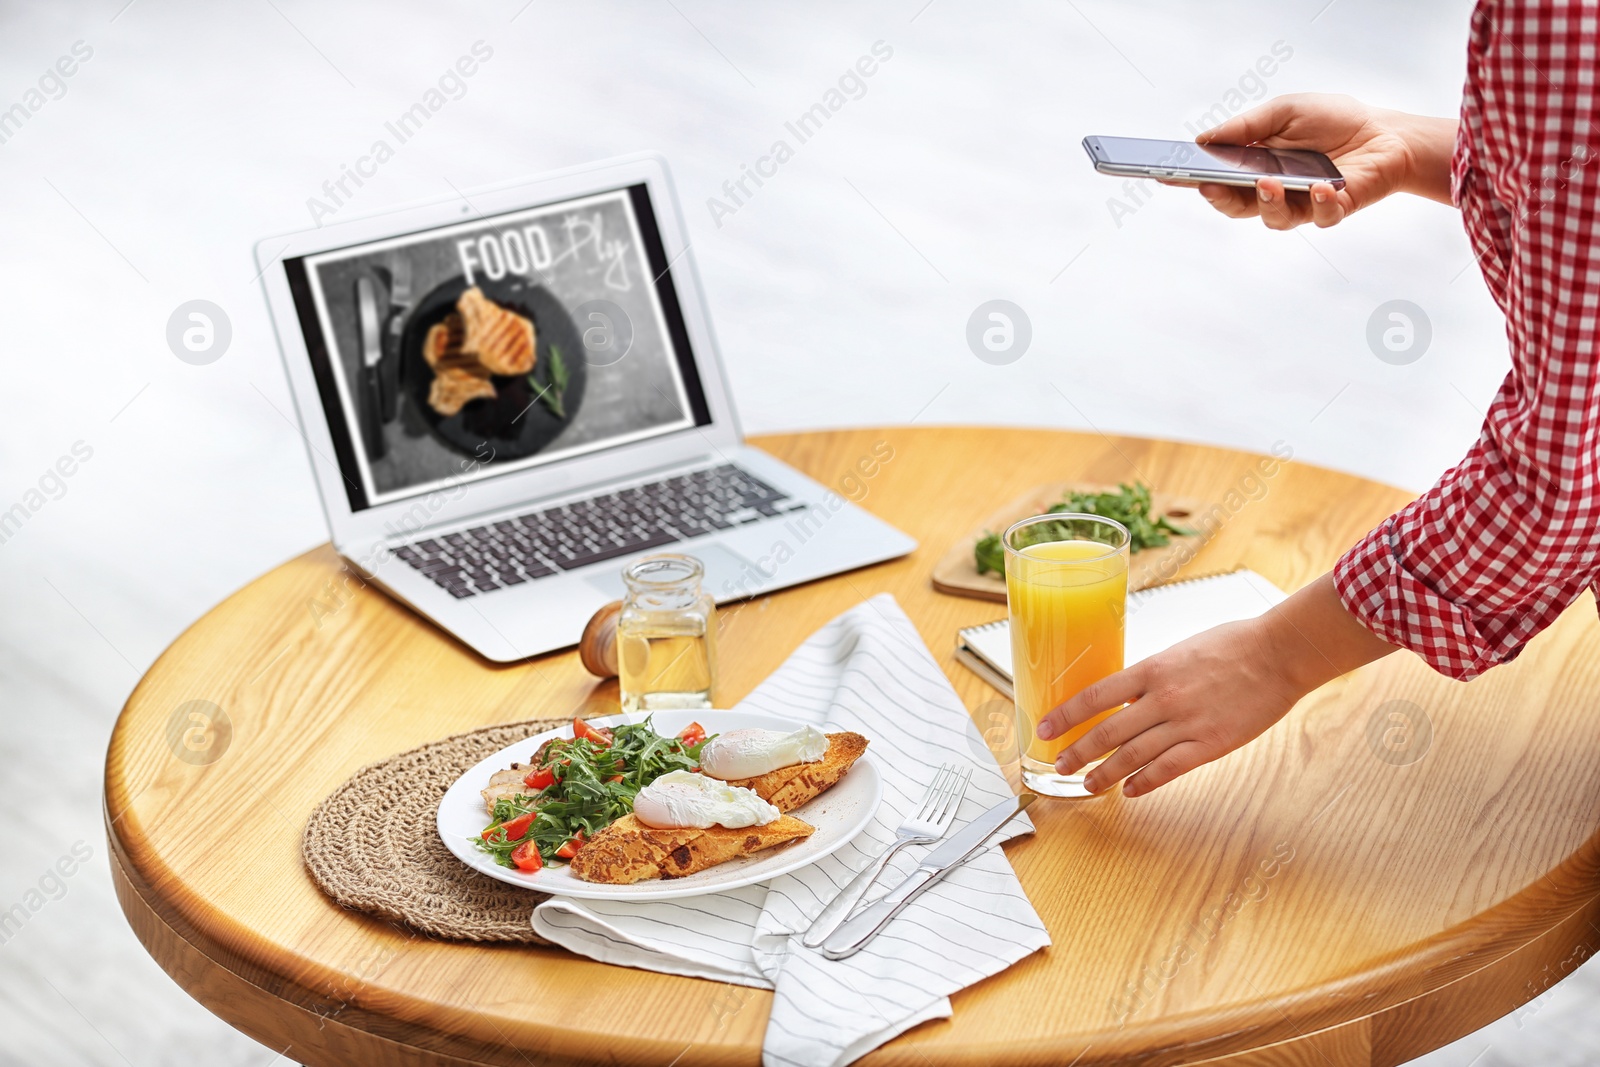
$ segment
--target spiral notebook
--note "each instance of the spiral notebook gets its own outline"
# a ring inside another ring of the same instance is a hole
[[[1253,618],[1286,599],[1287,594],[1261,575],[1247,569],[1150,587],[1128,595],[1124,663],[1131,665],[1200,632],[1220,624]],[[1008,620],[1003,618],[990,623],[959,630],[955,657],[1006,696],[1013,697],[1011,645]]]

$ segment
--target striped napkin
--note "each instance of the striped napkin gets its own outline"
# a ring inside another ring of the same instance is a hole
[[[829,900],[890,843],[903,819],[917,808],[941,763],[973,767],[973,777],[954,824],[958,827],[1013,793],[983,739],[914,627],[891,595],[881,594],[844,613],[815,633],[738,708],[864,734],[885,781],[885,796],[875,818],[855,841],[814,864],[761,885],[671,901],[636,903],[551,898],[534,909],[532,927],[551,941],[599,961],[774,990],[763,1052],[765,1067],[830,1067],[847,1064],[922,1021],[951,1016],[950,994],[999,971],[1049,943],[1049,937],[997,843],[913,901],[868,947],[846,960],[830,961],[798,939]],[[868,899],[881,896],[929,851],[914,845],[895,857]],[[720,1027],[752,997],[728,991],[708,995],[706,1012]],[[1033,831],[1025,814],[1002,830],[1002,838]]]

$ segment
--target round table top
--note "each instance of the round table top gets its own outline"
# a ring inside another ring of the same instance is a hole
[[[1600,943],[1600,636],[1588,596],[1514,661],[1467,685],[1444,679],[1399,653],[1321,688],[1258,741],[1146,797],[1039,802],[1031,809],[1038,832],[1006,849],[1054,944],[954,998],[954,1018],[922,1025],[865,1057],[868,1064],[1400,1063],[1506,1014],[1564,976]],[[568,651],[505,667],[487,662],[377,591],[342,582],[338,557],[326,546],[283,564],[218,605],[165,651],[126,703],[108,747],[104,800],[116,885],[127,917],[152,954],[196,999],[245,1032],[301,1063],[758,1063],[769,993],[595,963],[554,948],[436,942],[334,905],[317,890],[300,861],[300,835],[313,806],[365,763],[479,725],[615,707],[615,682],[597,683]],[[1404,492],[1340,473],[1223,449],[1123,437],[1015,429],[895,428],[769,436],[756,443],[920,540],[909,557],[760,598],[724,619],[719,703],[737,701],[819,626],[871,594],[893,592],[982,726],[998,695],[952,659],[955,630],[1000,616],[998,604],[935,593],[930,566],[997,504],[1041,483],[1072,477],[1105,484],[1140,478],[1165,491],[1219,504],[1220,528],[1182,573],[1250,567],[1290,590],[1326,571],[1342,549],[1408,499]],[[225,709],[233,735],[221,759],[203,765],[176,759],[168,734],[179,706],[199,699]]]

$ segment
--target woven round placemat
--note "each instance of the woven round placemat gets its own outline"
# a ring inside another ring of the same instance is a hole
[[[498,725],[444,738],[364,767],[330,795],[313,812],[302,838],[303,859],[315,883],[339,905],[410,926],[432,937],[458,940],[548,943],[531,929],[532,908],[548,896],[510,885],[473,871],[449,852],[437,834],[436,811],[447,788],[476,763],[507,745],[570,721],[562,717]]]

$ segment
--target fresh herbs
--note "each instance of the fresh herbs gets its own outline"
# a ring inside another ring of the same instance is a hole
[[[1046,514],[1083,513],[1101,516],[1119,522],[1130,531],[1130,551],[1136,553],[1147,548],[1160,547],[1169,543],[1171,536],[1192,536],[1195,532],[1175,524],[1165,516],[1151,517],[1151,490],[1145,483],[1122,483],[1116,492],[1088,493],[1068,492],[1061,502],[1051,507]],[[1000,535],[989,531],[974,547],[978,574],[993,573],[1004,576],[1004,553]],[[1040,540],[1056,540],[1069,538],[1073,535],[1068,522],[1057,524],[1041,524]],[[1050,529],[1058,524],[1061,529]]]
[[[570,380],[569,371],[558,348],[551,345],[547,362],[549,382],[542,386],[536,381],[535,373],[529,373],[527,380],[529,387],[535,391],[537,400],[542,401],[554,416],[563,420],[567,418],[564,403],[564,392]]]
[[[527,768],[527,793],[499,799],[494,805],[493,822],[472,842],[502,866],[531,870],[541,861],[570,858],[584,841],[630,811],[638,791],[668,770],[694,770],[707,737],[695,724],[680,737],[665,737],[655,732],[649,720],[601,730],[575,718],[574,736],[545,742]],[[532,843],[540,859],[534,862],[525,848],[520,856],[513,855],[521,844]]]
[[[1000,536],[992,532],[988,532],[977,541],[974,550],[977,572],[981,575],[991,572],[1004,577],[1004,551]]]

